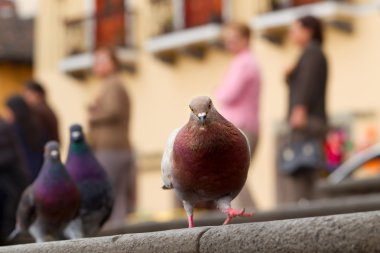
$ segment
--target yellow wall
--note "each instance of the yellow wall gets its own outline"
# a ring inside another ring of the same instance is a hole
[[[140,158],[161,153],[170,132],[175,128],[184,124],[189,114],[187,105],[192,97],[202,94],[212,96],[230,59],[228,55],[216,49],[210,49],[205,59],[200,61],[182,56],[175,66],[165,65],[143,50],[143,44],[149,33],[149,16],[152,12],[147,6],[148,1],[134,1],[137,10],[138,38],[140,50],[137,59],[138,72],[133,75],[126,73],[121,74],[133,99],[132,139]],[[379,92],[380,74],[379,68],[380,64],[380,15],[375,14],[358,18],[355,22],[355,32],[350,35],[342,33],[331,28],[327,29],[326,51],[330,60],[329,105],[331,113],[367,109],[377,110],[380,106]],[[93,99],[99,83],[91,78],[83,82],[64,75],[58,71],[58,61],[62,57],[64,36],[61,21],[65,6],[78,7],[78,12],[84,7],[75,0],[56,1],[42,0],[40,14],[37,21],[36,52],[37,63],[36,76],[48,85],[51,101],[61,117],[61,127],[66,130],[67,126],[73,122],[86,123],[85,106]],[[287,44],[281,47],[273,45],[257,37],[251,41],[262,67],[263,77],[261,104],[261,121],[262,131],[257,155],[248,179],[248,183],[260,207],[264,209],[272,208],[275,204],[274,131],[275,123],[284,117],[286,109],[286,91],[283,79],[284,68],[294,61],[297,54],[295,49]],[[139,180],[139,210],[161,211],[170,209],[172,194],[165,191],[160,191],[159,160],[154,163],[157,170],[141,170]],[[255,11],[254,1],[234,1],[233,12],[238,19],[248,21]]]
[[[0,85],[1,89],[0,96],[0,111],[2,110],[5,100],[11,95],[22,90],[24,83],[32,77],[32,69],[30,65],[13,64],[7,63],[0,63]]]

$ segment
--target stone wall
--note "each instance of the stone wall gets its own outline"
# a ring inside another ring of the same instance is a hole
[[[319,252],[317,253],[332,252],[357,253],[364,252],[368,253],[375,252],[380,252],[380,211],[359,213],[287,220],[230,225],[226,226],[204,227],[189,229],[172,230],[149,233],[131,234],[74,240],[34,244],[19,245],[0,248],[0,253],[45,253],[49,252],[62,253],[91,253],[110,252],[114,253],[129,252],[223,252],[291,253]]]

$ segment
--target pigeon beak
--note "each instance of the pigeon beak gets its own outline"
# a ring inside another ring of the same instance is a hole
[[[52,150],[50,153],[51,157],[56,158],[58,157],[59,153],[57,150]]]
[[[71,135],[74,141],[78,141],[80,139],[81,133],[78,131],[73,131]]]
[[[206,124],[205,123],[207,114],[204,112],[203,113],[199,113],[197,116],[202,125]]]

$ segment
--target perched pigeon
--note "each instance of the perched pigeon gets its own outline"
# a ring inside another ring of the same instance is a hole
[[[20,233],[28,231],[34,238],[37,242],[41,242],[59,239],[63,230],[67,225],[78,213],[80,204],[80,196],[78,188],[67,172],[63,164],[61,163],[58,143],[54,141],[50,141],[45,146],[44,163],[36,179],[33,184],[26,188],[21,198],[16,215],[16,227],[8,239],[12,239]]]
[[[245,183],[250,163],[250,156],[249,145],[247,139],[243,133],[231,123],[221,116],[214,107],[210,98],[202,96],[196,98],[191,101],[190,106],[191,111],[190,118],[187,124],[181,128],[174,131],[169,138],[166,149],[164,153],[161,165],[162,177],[164,184],[163,189],[169,189],[173,188],[177,195],[183,202],[184,207],[188,217],[189,227],[193,227],[193,207],[200,201],[215,201],[218,207],[222,212],[227,214],[227,218],[223,224],[228,224],[233,217],[240,216],[252,216],[243,210],[239,211],[231,208],[231,201],[238,195]]]
[[[72,239],[85,237],[93,235],[98,231],[109,217],[111,213],[114,199],[113,194],[112,187],[104,170],[93,154],[89,146],[86,142],[84,134],[81,126],[75,124],[70,127],[70,145],[66,165],[68,172],[77,184],[81,194],[81,204],[79,216],[77,217],[69,224],[64,233],[67,237]]]

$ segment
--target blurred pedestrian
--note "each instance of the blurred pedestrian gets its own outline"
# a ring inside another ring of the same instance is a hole
[[[15,134],[5,121],[0,117],[0,244],[4,243],[5,239],[14,228],[16,211],[19,200],[23,191],[31,181],[24,158],[21,153],[20,147],[17,142]]]
[[[298,46],[302,53],[297,63],[286,71],[286,79],[289,91],[289,100],[287,120],[292,130],[293,134],[299,136],[305,140],[309,138],[315,138],[321,143],[321,148],[324,141],[327,129],[326,98],[326,93],[328,74],[328,63],[322,48],[324,40],[322,24],[320,20],[312,16],[306,16],[300,18],[292,24],[290,31],[290,38],[292,42]],[[312,199],[314,196],[314,185],[319,176],[319,164],[314,168],[300,167],[289,176],[293,189],[290,195],[290,201],[297,201],[301,199]]]
[[[259,134],[259,103],[261,80],[259,64],[250,47],[251,30],[247,25],[239,23],[230,23],[225,25],[223,32],[223,39],[226,50],[232,54],[233,58],[226,72],[223,80],[217,91],[216,96],[221,114],[244,132],[248,139],[251,152],[251,157],[253,157],[257,146]],[[240,201],[242,206],[253,206],[254,204],[247,188],[245,186],[236,201]]]
[[[130,98],[121,80],[117,75],[119,64],[117,59],[113,51],[107,48],[100,48],[95,53],[95,60],[93,70],[95,75],[102,80],[102,89],[94,103],[89,108],[90,141],[97,157],[107,172],[114,187],[115,193],[115,201],[113,211],[106,227],[119,226],[123,224],[127,213],[134,211],[136,199],[136,175],[134,157],[131,144],[129,139],[130,117]]]
[[[59,132],[58,125],[59,127],[57,116],[49,105],[47,101],[47,97],[46,92],[44,88],[41,84],[34,80],[30,80],[30,81],[26,83],[24,91],[23,96],[28,105],[32,110],[35,114],[42,128],[46,141],[54,140],[59,142],[60,140]]]
[[[26,159],[28,167],[33,180],[37,177],[42,165],[43,161],[44,139],[41,126],[39,124],[38,120],[29,107],[21,95],[15,95],[6,100],[6,108],[4,118],[7,122],[13,129],[15,133],[21,148],[22,153]]]

